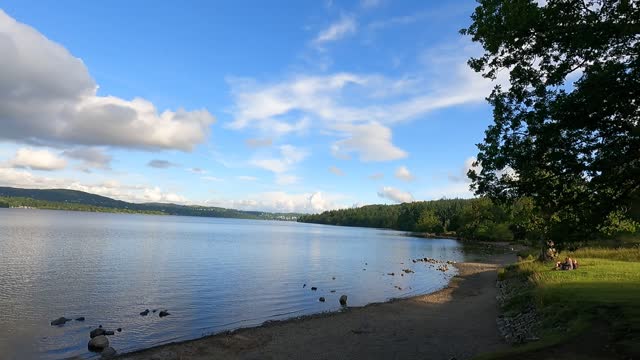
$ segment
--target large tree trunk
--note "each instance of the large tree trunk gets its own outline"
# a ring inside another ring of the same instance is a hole
[[[554,261],[557,257],[558,254],[553,241],[551,240],[546,240],[548,241],[543,241],[543,244],[540,255],[539,260],[544,261]]]

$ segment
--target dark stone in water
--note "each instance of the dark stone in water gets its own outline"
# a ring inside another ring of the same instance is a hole
[[[324,297],[320,297],[319,300],[321,302],[325,302],[325,298]]]
[[[141,317],[142,316],[147,316],[149,313],[149,309],[144,310],[146,311],[140,312]]]
[[[101,358],[105,359],[109,359],[115,357],[116,353],[117,354],[116,350],[112,347],[108,347],[101,351]]]
[[[105,331],[103,335],[107,336],[111,336],[115,334],[115,332],[113,331]]]
[[[79,317],[74,320],[78,321],[85,321],[85,317]]]
[[[336,292],[336,290],[332,290],[329,292],[334,293]]]
[[[153,309],[152,312],[155,313],[159,310],[157,309]]]
[[[317,289],[317,287],[311,287],[312,292],[313,291],[316,291]]]
[[[92,338],[92,339],[98,336],[104,335],[105,334],[105,330],[100,327],[95,329],[90,332],[90,338]]]
[[[73,319],[68,319],[64,317],[60,317],[60,318],[54,320],[49,323],[53,326],[58,326],[63,325],[67,322],[72,320]]]
[[[166,310],[161,311],[159,313],[159,317],[164,317],[170,315],[170,313]]]
[[[342,295],[339,300],[339,301],[342,306],[346,306],[347,304],[347,297],[346,295]]]
[[[117,332],[121,332],[122,330],[122,328],[117,328]]]
[[[90,340],[88,344],[88,348],[90,351],[99,352],[108,347],[109,345],[109,341],[107,337],[103,335],[102,335],[94,337]]]
[[[306,282],[304,285],[303,283],[303,288],[307,287],[306,286]]]
[[[335,280],[336,278],[337,277],[332,277],[332,280]]]

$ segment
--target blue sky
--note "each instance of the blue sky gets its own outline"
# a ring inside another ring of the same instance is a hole
[[[7,54],[0,62],[0,185],[41,188],[71,188],[135,202],[160,201],[201,204],[253,210],[314,212],[357,205],[471,196],[465,175],[492,116],[485,99],[493,85],[466,67],[466,60],[481,50],[457,32],[467,25],[475,2],[398,1],[382,0],[306,2],[302,1],[164,2],[122,1],[96,2],[67,0],[56,3],[20,0],[3,2],[0,17],[0,53]]]

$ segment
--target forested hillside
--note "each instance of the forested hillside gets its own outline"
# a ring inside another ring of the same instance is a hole
[[[287,213],[273,213],[254,211],[245,211],[215,207],[171,204],[167,203],[132,203],[80,191],[61,189],[26,189],[6,187],[0,187],[0,207],[25,207],[45,209],[67,210],[99,212],[138,213],[172,215],[234,218],[276,220],[295,220],[299,214]]]
[[[301,216],[298,221],[303,222],[335,225],[386,228],[414,232],[451,235],[469,239],[492,241],[526,240],[532,242],[539,241],[546,230],[553,239],[563,240],[568,230],[566,224],[561,221],[544,222],[532,199],[524,197],[509,203],[496,203],[488,198],[466,199],[451,199],[406,203],[395,205],[372,205],[356,208],[328,211],[318,214]],[[600,228],[599,238],[613,237],[625,233],[633,234],[638,230],[628,220],[621,218],[612,218],[608,225]]]

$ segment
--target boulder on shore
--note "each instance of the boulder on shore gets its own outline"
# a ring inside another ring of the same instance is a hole
[[[63,325],[67,322],[72,320],[73,319],[68,319],[64,317],[60,317],[60,318],[54,320],[49,323],[53,326],[56,326]]]
[[[103,335],[101,335],[93,338],[89,341],[88,346],[88,347],[90,351],[101,351],[109,346],[109,341],[107,337]]]
[[[342,306],[346,306],[347,304],[347,295],[343,295],[339,298],[339,302]]]
[[[101,328],[96,328],[90,332],[90,338],[96,338],[94,337],[105,335],[105,330]]]
[[[101,351],[101,358],[106,359],[113,358],[117,354],[116,350],[112,347],[108,347]]]

